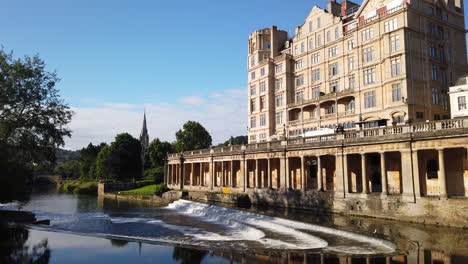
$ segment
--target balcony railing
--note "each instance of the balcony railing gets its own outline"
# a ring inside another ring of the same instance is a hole
[[[423,137],[426,135],[432,136],[436,133],[441,136],[450,136],[450,131],[458,131],[455,133],[462,133],[468,136],[468,118],[458,119],[444,120],[396,126],[347,131],[343,133],[325,135],[309,137],[298,137],[285,140],[281,140],[243,145],[238,145],[227,147],[222,147],[183,152],[183,156],[208,156],[217,153],[227,153],[238,154],[244,151],[248,152],[273,148],[283,148],[286,146],[291,146],[305,144],[312,144],[320,142],[330,142],[330,144],[336,144],[336,141],[340,140],[340,144],[345,144],[348,142],[354,142],[361,139],[367,142],[373,139],[384,139],[388,136],[391,140],[394,136],[412,135],[416,137]],[[168,154],[168,158],[174,160],[180,157],[180,153]]]
[[[336,118],[336,113],[329,113],[331,114],[327,114],[320,116],[320,119],[323,119]]]

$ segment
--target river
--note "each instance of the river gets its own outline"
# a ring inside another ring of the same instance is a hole
[[[415,263],[468,263],[468,230],[423,225],[376,219],[335,215],[320,215],[305,211],[258,208],[235,208],[180,200],[161,208],[156,208],[140,202],[125,202],[91,196],[81,196],[51,192],[33,193],[31,200],[19,209],[34,212],[38,220],[50,219],[50,226],[43,225],[12,228],[0,245],[0,262],[21,262],[32,259],[42,263],[181,263]],[[0,205],[4,209],[18,209],[18,205],[13,203]]]

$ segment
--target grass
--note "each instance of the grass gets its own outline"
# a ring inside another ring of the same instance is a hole
[[[157,184],[159,185],[152,184],[154,185],[149,185],[139,188],[131,190],[123,191],[118,192],[118,194],[125,195],[160,195],[166,191],[168,190],[168,189],[165,184]]]
[[[88,194],[97,195],[98,184],[97,182],[78,180],[68,180],[61,182],[61,184],[59,190],[63,192],[66,192],[76,194]]]

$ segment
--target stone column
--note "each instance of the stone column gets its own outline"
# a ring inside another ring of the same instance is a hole
[[[344,190],[345,196],[348,192],[349,194],[350,187],[349,176],[348,163],[347,154],[343,154],[343,176],[344,186]]]
[[[439,184],[439,188],[440,196],[445,197],[447,197],[447,192],[446,175],[444,157],[444,149],[437,149],[438,153],[438,162],[439,168],[438,172]]]
[[[280,160],[279,176],[280,178],[280,186],[278,186],[278,189],[286,189],[286,179],[285,174],[286,176],[286,170],[285,157],[281,157]]]
[[[254,181],[254,185],[256,186],[253,186],[257,189],[259,186],[258,187],[259,182],[258,180],[260,172],[259,167],[259,160],[257,159],[255,159],[255,164],[256,168],[255,166]]]
[[[190,186],[194,186],[194,163],[191,163],[190,179]]]
[[[271,169],[271,159],[269,158],[267,158],[267,181],[268,181],[266,185],[267,188],[272,188],[272,184]]]
[[[411,150],[403,150],[401,151],[400,152],[401,170],[401,174],[400,178],[402,187],[402,191],[404,199],[415,202],[413,188],[413,167],[414,165],[412,161],[412,155]]]
[[[204,179],[203,166],[203,162],[200,162],[199,166],[201,167],[199,167],[200,173],[199,171],[200,175],[199,182],[199,186],[203,186],[204,184]]]
[[[183,190],[184,186],[185,172],[185,166],[184,161],[185,161],[183,156],[181,156],[180,159],[180,180],[179,184],[180,190]]]
[[[230,165],[230,172],[229,183],[229,187],[232,187],[233,186],[234,172],[234,162],[235,161],[231,160]]]
[[[214,164],[213,157],[210,158],[209,169],[210,186],[211,191],[212,190],[214,189],[214,176],[215,178],[214,167],[215,167]]]
[[[221,186],[224,187],[226,186],[225,178],[225,174],[224,161],[221,161]]]
[[[419,165],[418,150],[413,150],[411,155],[412,157],[412,170],[413,176],[412,174],[414,185],[414,193],[416,197],[421,197],[420,177],[419,172]]]
[[[302,191],[305,191],[306,190],[305,177],[306,179],[305,174],[305,157],[303,156],[301,156],[301,187]]]
[[[322,171],[321,160],[320,156],[317,156],[317,190],[319,191],[323,190],[323,180]]]
[[[241,179],[241,183],[243,191],[244,193],[246,190],[247,183],[246,170],[247,170],[246,161],[245,157],[243,156],[242,160],[240,162]]]
[[[388,194],[388,186],[387,175],[385,157],[385,152],[380,152],[381,173],[382,193],[383,194]]]
[[[367,174],[367,164],[366,155],[367,154],[363,153],[361,155],[361,168],[362,186],[362,193],[369,193],[369,184]]]
[[[336,188],[335,193],[336,197],[344,198],[344,172],[343,155],[339,149],[340,152],[335,155],[335,170],[336,176],[335,178],[336,182],[335,186]]]
[[[286,189],[290,189],[291,187],[290,171],[289,168],[289,157],[286,157],[285,160],[285,178],[286,180],[285,185]]]

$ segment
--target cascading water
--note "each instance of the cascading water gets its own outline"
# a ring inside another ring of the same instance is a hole
[[[85,235],[124,239],[154,243],[166,243],[207,248],[215,248],[229,250],[278,250],[308,250],[354,254],[375,254],[390,253],[395,250],[395,245],[389,241],[322,226],[316,225],[234,209],[183,200],[179,200],[163,208],[158,208],[142,211],[134,210],[115,212],[98,212],[92,211],[63,213],[31,208],[36,214],[38,219],[51,219],[51,226],[32,227],[51,231],[76,233]]]

